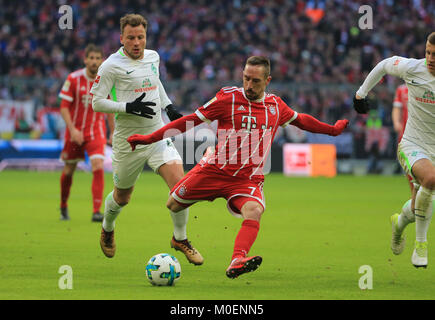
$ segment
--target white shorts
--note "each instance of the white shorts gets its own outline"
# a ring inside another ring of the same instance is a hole
[[[113,177],[114,185],[120,189],[127,189],[133,186],[143,170],[145,164],[147,164],[156,174],[162,165],[171,161],[176,161],[182,164],[182,160],[172,141],[169,139],[165,139],[144,147],[138,146],[135,151],[125,152],[114,152],[112,156]]]
[[[419,185],[415,177],[412,172],[412,167],[418,160],[423,159],[428,159],[433,164],[435,164],[435,157],[429,152],[424,148],[404,139],[402,139],[398,146],[397,154],[398,160],[405,172],[412,178],[412,183]]]

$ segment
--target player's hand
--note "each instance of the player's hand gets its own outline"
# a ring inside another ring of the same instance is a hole
[[[153,118],[152,116],[156,114],[152,108],[149,107],[151,106],[155,106],[157,105],[153,102],[144,102],[141,100],[145,97],[146,93],[143,93],[140,97],[133,101],[126,104],[126,112],[132,114],[151,119]]]
[[[368,113],[369,109],[370,109],[368,101],[364,98],[358,99],[355,97],[353,99],[353,106],[357,113],[361,114],[365,114]]]
[[[75,128],[73,128],[70,133],[71,133],[71,140],[79,146],[83,144],[84,140],[83,133],[79,130]]]
[[[345,119],[344,120],[340,120],[336,121],[335,125],[334,126],[333,130],[331,134],[333,136],[337,136],[341,134],[344,129],[348,126],[349,122],[349,120]]]
[[[169,119],[172,121],[176,120],[182,117],[183,117],[183,115],[176,111],[176,110],[171,103],[170,106],[169,104],[165,109],[165,110]]]
[[[136,145],[140,144],[143,145],[147,145],[152,143],[150,135],[145,135],[136,134],[129,136],[127,139],[131,147],[132,151],[134,151],[136,147]]]

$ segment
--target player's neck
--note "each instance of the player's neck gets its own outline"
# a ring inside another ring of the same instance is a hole
[[[98,73],[93,73],[87,68],[85,69],[85,73],[87,77],[88,78],[90,79],[88,80],[94,80],[96,78],[97,74]]]
[[[260,103],[264,100],[265,96],[266,93],[264,91],[263,93],[259,98],[255,99],[249,99],[246,95],[243,89],[243,94],[247,100],[250,100],[248,101],[256,103]]]

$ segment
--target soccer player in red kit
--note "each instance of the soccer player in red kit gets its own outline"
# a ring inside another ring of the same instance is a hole
[[[392,120],[394,129],[397,134],[397,144],[401,141],[405,129],[408,116],[408,110],[407,106],[408,102],[408,89],[405,83],[401,85],[396,88],[393,104],[392,115]],[[414,187],[412,181],[411,183],[412,177],[408,175],[407,177],[412,195]]]
[[[103,60],[103,54],[101,49],[93,44],[89,44],[85,49],[84,68],[71,73],[67,78],[59,94],[61,99],[60,113],[66,124],[66,130],[64,139],[65,143],[61,155],[61,159],[65,164],[60,178],[61,200],[60,207],[62,220],[69,220],[68,207],[67,203],[69,196],[72,183],[72,179],[78,162],[85,160],[85,151],[88,155],[91,163],[93,177],[92,182],[92,188],[93,210],[92,221],[97,222],[102,221],[103,216],[100,212],[104,186],[104,171],[103,167],[106,141],[106,131],[105,118],[104,113],[94,112],[92,106],[92,98],[90,91],[97,74],[98,69]],[[108,115],[108,122],[111,134],[109,139],[110,141],[114,127],[114,120],[113,115]]]
[[[285,126],[291,123],[304,130],[337,136],[346,128],[349,120],[338,120],[334,126],[321,122],[309,115],[295,112],[278,96],[266,93],[265,90],[271,79],[269,58],[253,56],[247,60],[243,73],[243,88],[231,87],[222,88],[215,97],[192,114],[181,118],[148,135],[132,135],[128,139],[133,151],[137,144],[149,144],[185,131],[189,126],[185,124],[192,121],[194,125],[218,119],[218,142],[214,151],[206,153],[205,158],[180,180],[171,191],[167,207],[176,212],[201,200],[213,200],[220,197],[226,198],[229,212],[244,219],[236,237],[230,265],[225,272],[229,278],[235,278],[246,272],[254,271],[262,262],[262,256],[247,256],[258,234],[261,216],[265,209],[263,190],[264,177],[263,166],[271,147],[274,136],[279,126]]]

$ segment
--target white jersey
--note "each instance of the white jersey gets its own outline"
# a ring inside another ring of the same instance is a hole
[[[168,106],[171,102],[166,93],[159,78],[159,64],[160,58],[156,51],[144,49],[144,58],[137,60],[132,59],[126,55],[122,47],[115,53],[114,53],[102,63],[98,70],[97,77],[91,90],[93,96],[93,107],[96,111],[117,113],[115,117],[115,130],[114,135],[122,145],[114,148],[125,151],[129,151],[129,144],[124,140],[133,134],[149,134],[160,128],[164,125],[161,115],[161,110]],[[153,108],[156,114],[150,119],[131,114],[125,113],[125,103],[134,101],[144,93],[146,94],[142,101],[149,101],[157,104]],[[110,95],[110,100],[106,98]]]
[[[433,156],[435,153],[435,77],[428,71],[425,59],[410,59],[397,56],[393,56],[380,62],[369,74],[360,88],[357,92],[357,95],[365,98],[367,94],[382,78],[386,74],[392,75],[402,78],[405,82],[408,88],[408,119],[405,131],[402,138],[423,148]]]

